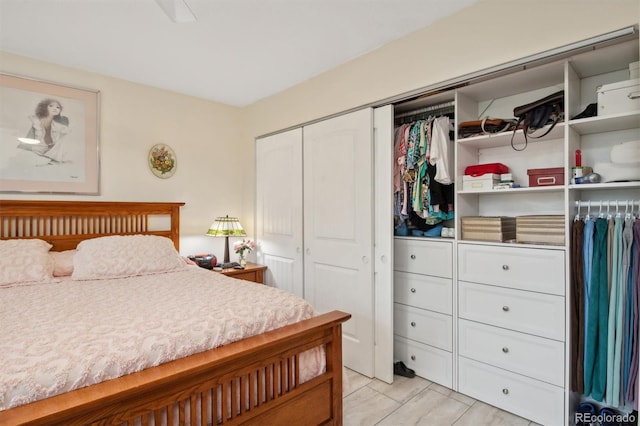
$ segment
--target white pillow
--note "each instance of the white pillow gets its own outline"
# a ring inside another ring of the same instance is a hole
[[[52,245],[42,240],[36,239],[11,239],[9,240],[0,240],[0,287],[7,286],[17,283],[25,282],[46,281],[52,279],[53,263],[48,253]]]
[[[169,238],[149,235],[133,235],[131,236],[116,236],[102,237],[83,241],[78,245],[74,259],[74,267],[71,279],[78,280],[116,278],[161,273],[185,268],[186,264],[182,259]]]
[[[53,267],[53,276],[56,277],[71,276],[73,271],[74,267],[73,261],[76,250],[68,250],[59,252],[54,251],[48,252],[54,262]]]

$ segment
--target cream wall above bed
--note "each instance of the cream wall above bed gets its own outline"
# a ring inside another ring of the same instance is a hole
[[[246,168],[246,146],[241,143],[239,130],[242,126],[240,109],[117,79],[42,62],[0,51],[0,71],[63,84],[101,91],[100,134],[99,143],[101,172],[99,196],[79,196],[36,194],[0,194],[3,199],[74,199],[112,201],[181,201],[186,203],[182,209],[181,224],[181,235],[191,241],[181,245],[185,252],[204,251],[223,254],[223,239],[203,237],[216,215],[242,215],[242,182],[235,179],[239,168]],[[172,147],[178,160],[176,172],[170,179],[159,179],[152,174],[147,166],[147,155],[150,148],[156,143],[166,143]]]

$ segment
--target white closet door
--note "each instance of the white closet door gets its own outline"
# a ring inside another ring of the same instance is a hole
[[[268,267],[265,276],[265,284],[273,286],[303,297],[303,261],[302,246],[303,242],[302,207],[302,128],[292,130],[256,140],[256,233],[258,245],[257,256],[258,262]]]
[[[374,295],[375,303],[375,377],[388,383],[393,383],[393,252],[393,163],[394,119],[393,104],[374,109],[374,166],[375,170],[374,185],[374,223],[374,242],[375,252],[374,273],[375,291]]]
[[[374,376],[374,333],[373,236],[372,109],[365,109],[310,125],[303,128],[304,183],[305,297],[320,312],[338,309],[352,314],[352,318],[343,325],[343,357],[344,365],[369,377]]]

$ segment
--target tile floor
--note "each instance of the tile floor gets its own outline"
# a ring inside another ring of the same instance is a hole
[[[394,383],[390,385],[377,379],[370,379],[346,368],[346,375],[343,402],[343,422],[345,426],[405,426],[418,425],[441,426],[533,426],[538,425],[530,421],[481,402],[419,377],[411,379],[399,376],[394,376]]]

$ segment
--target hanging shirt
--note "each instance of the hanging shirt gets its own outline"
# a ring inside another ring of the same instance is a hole
[[[436,171],[435,180],[444,185],[448,185],[453,183],[452,174],[451,158],[449,134],[449,125],[450,119],[446,116],[434,118],[431,131],[432,135],[429,161],[431,165],[436,166]]]

